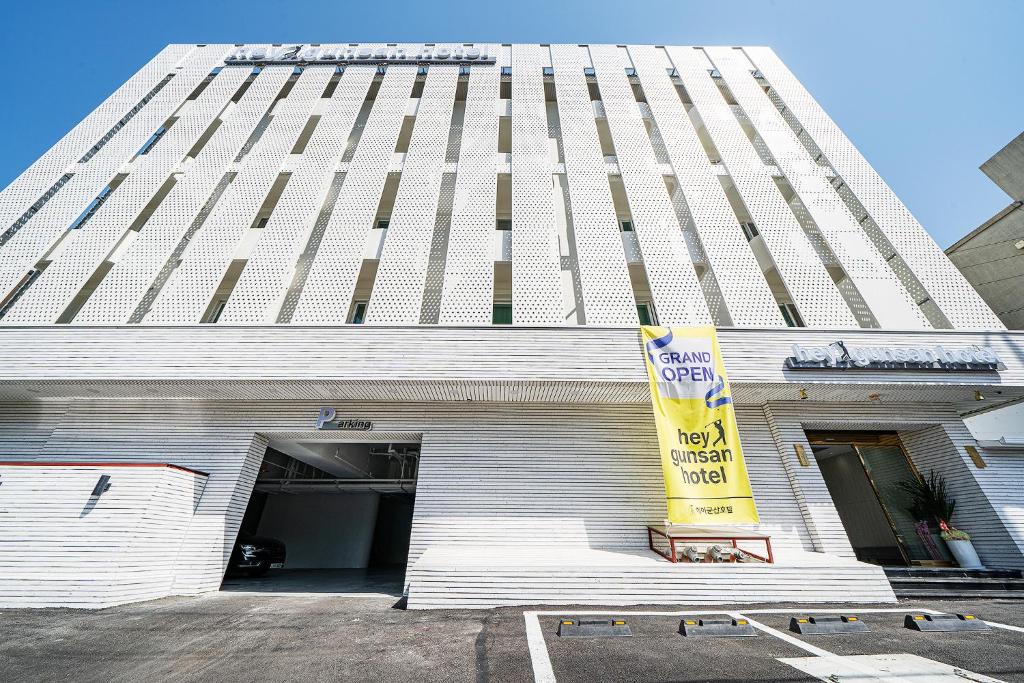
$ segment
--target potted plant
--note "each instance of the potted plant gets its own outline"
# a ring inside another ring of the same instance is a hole
[[[964,569],[985,569],[971,541],[968,533],[953,527],[944,520],[940,522],[941,536],[955,557],[959,566]]]
[[[941,536],[961,568],[970,569],[979,569],[984,568],[979,559],[968,534],[951,526],[948,521],[952,516],[957,502],[949,495],[944,478],[932,471],[927,479],[915,478],[895,483],[896,488],[909,496],[910,502],[907,509],[917,522],[917,527],[923,541],[922,529],[927,524],[938,522]],[[927,547],[935,543],[924,542]]]

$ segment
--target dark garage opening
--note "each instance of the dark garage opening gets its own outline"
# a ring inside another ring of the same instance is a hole
[[[274,445],[266,451],[221,590],[291,593],[402,594],[412,524],[419,443],[340,443],[306,442]],[[276,543],[283,544],[285,557],[280,567],[262,561],[255,567],[242,554],[242,545],[253,546],[257,552]]]

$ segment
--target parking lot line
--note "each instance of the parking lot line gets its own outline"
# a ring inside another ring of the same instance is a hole
[[[943,612],[927,608],[906,606],[893,608],[858,608],[854,606],[796,609],[756,609],[743,611],[717,610],[641,611],[601,609],[597,610],[540,610],[523,612],[528,647],[535,681],[539,683],[555,683],[556,679],[540,622],[540,616],[596,616],[600,615],[673,617],[719,615],[747,619],[754,628],[818,657],[829,658],[836,662],[842,661],[846,668],[854,670],[869,679],[877,679],[878,669],[848,657],[842,657],[757,621],[749,615],[776,614],[818,613],[824,612],[893,613],[921,612],[931,614],[943,614]],[[994,627],[1024,633],[1024,628],[992,622],[985,622]],[[975,680],[999,680],[986,677],[982,677]]]
[[[527,641],[534,675],[535,683],[555,683],[555,677],[539,620],[537,612],[524,612]]]
[[[755,628],[814,655],[819,657],[834,655],[830,652],[770,627],[769,627],[750,617],[745,613],[734,612],[727,615],[735,619],[745,619]]]
[[[993,627],[1017,632],[1024,633],[1024,628],[1016,626],[994,622],[986,620],[985,619],[985,623]]]

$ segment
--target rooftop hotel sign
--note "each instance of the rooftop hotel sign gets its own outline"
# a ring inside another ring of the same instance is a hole
[[[826,346],[806,346],[795,343],[792,347],[792,355],[785,360],[786,367],[793,369],[819,369],[823,368],[842,369],[921,370],[970,371],[996,371],[999,366],[999,359],[995,351],[987,347],[950,348],[942,345],[902,347],[884,346],[859,346],[838,340]]]
[[[236,47],[224,58],[227,65],[244,64],[292,65],[321,63],[326,64],[374,64],[385,63],[434,64],[438,63],[469,64],[477,63],[494,64],[496,53],[493,45],[429,44],[409,44],[389,46],[334,44],[292,44],[280,46],[245,45]]]

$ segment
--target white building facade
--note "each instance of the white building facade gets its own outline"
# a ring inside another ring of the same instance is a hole
[[[987,452],[972,439],[963,416],[1024,398],[1024,334],[1005,328],[943,252],[773,52],[762,47],[447,44],[169,45],[0,194],[0,573],[0,605],[102,605],[217,590],[241,525],[258,531],[287,485],[346,489],[338,523],[367,526],[354,567],[373,561],[385,497],[411,494],[405,584],[411,608],[554,603],[669,603],[894,599],[880,564],[949,563],[919,537],[891,486],[902,478],[941,473],[958,501],[953,522],[970,533],[987,567],[1024,567],[1024,464],[1015,453]],[[772,536],[775,564],[671,564],[648,550],[645,527],[664,517],[664,489],[637,326],[717,326],[763,532]],[[272,450],[294,473],[312,466],[312,477],[267,477]],[[377,464],[411,452],[416,468]]]

